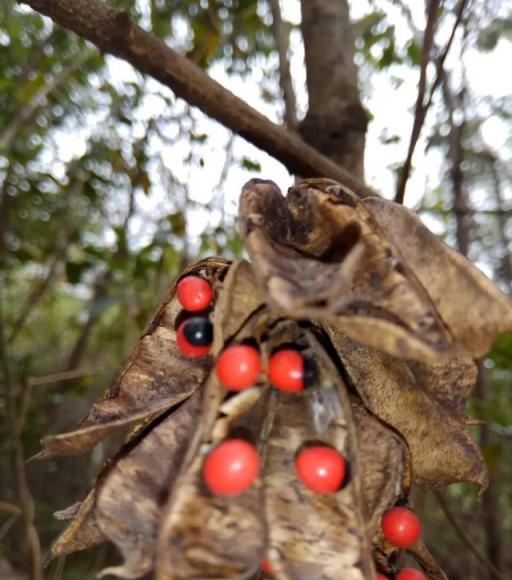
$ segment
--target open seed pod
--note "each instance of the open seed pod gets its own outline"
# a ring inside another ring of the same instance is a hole
[[[468,262],[438,243],[412,215],[381,200],[364,203],[331,180],[308,180],[293,187],[285,200],[272,182],[252,179],[242,190],[241,231],[252,262],[230,263],[219,258],[204,259],[186,270],[179,279],[196,274],[211,285],[214,300],[204,313],[214,331],[208,354],[190,357],[180,346],[179,330],[187,315],[172,286],[119,378],[75,432],[45,438],[42,456],[86,452],[115,428],[129,424],[135,426],[122,448],[101,470],[94,487],[84,501],[58,514],[72,521],[52,548],[55,555],[80,550],[108,539],[118,547],[124,561],[102,572],[122,578],[142,578],[152,573],[157,580],[177,580],[270,577],[303,580],[373,580],[376,571],[393,576],[400,550],[383,535],[381,519],[390,506],[408,506],[412,482],[436,487],[457,481],[470,481],[484,488],[488,481],[480,452],[468,433],[465,406],[477,376],[473,356],[480,356],[499,333],[512,327],[510,301]],[[250,454],[244,485],[226,488],[232,475],[221,460],[210,473],[216,453],[234,440]],[[432,580],[445,580],[445,576],[420,539],[407,548]],[[466,288],[483,319],[489,302],[490,319],[461,322],[462,311],[451,305]],[[227,365],[229,376],[251,370],[251,380],[229,383],[220,368],[226,354],[244,352],[253,357],[243,367],[235,354]],[[449,287],[433,279],[436,271],[424,265],[428,252],[436,252],[438,268],[449,269]],[[321,473],[338,473],[326,489],[317,467],[326,455],[334,462]],[[279,378],[287,371],[294,373],[293,389]],[[295,367],[276,367],[278,358]],[[401,248],[401,237],[407,234],[407,248]]]

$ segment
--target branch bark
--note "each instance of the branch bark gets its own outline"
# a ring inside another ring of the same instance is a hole
[[[104,52],[114,55],[127,61],[142,73],[150,75],[173,90],[177,95],[271,155],[284,164],[290,172],[305,176],[325,176],[335,179],[350,188],[357,194],[363,197],[377,194],[359,179],[305,143],[298,137],[270,121],[211,78],[197,66],[171,49],[163,42],[134,23],[127,12],[113,9],[100,0],[19,0],[93,43]]]
[[[13,342],[24,327],[27,321],[35,308],[50,289],[59,269],[65,250],[65,240],[60,240],[57,248],[48,268],[45,276],[30,294],[21,311],[18,317],[13,324],[11,331],[8,337],[9,343]]]
[[[422,55],[420,78],[413,125],[409,146],[406,159],[397,189],[395,200],[398,203],[403,203],[406,187],[412,168],[412,159],[417,142],[428,111],[432,103],[434,95],[442,80],[442,76],[444,71],[444,64],[453,42],[457,30],[461,22],[468,0],[459,0],[458,4],[455,10],[456,18],[449,38],[443,50],[436,59],[436,76],[434,81],[431,86],[428,97],[425,102],[425,96],[426,68],[430,59],[425,60],[427,48],[431,52],[433,44],[433,37],[435,21],[430,24],[430,20],[435,18],[435,12],[430,11],[424,36],[424,41]],[[433,4],[440,4],[435,0],[430,7],[432,11]],[[408,20],[414,25],[409,15]],[[404,14],[410,14],[406,9]],[[427,43],[431,43],[429,48]],[[430,32],[429,27],[433,29]]]
[[[295,94],[292,81],[289,59],[289,36],[282,18],[279,0],[269,0],[273,21],[273,29],[279,60],[279,75],[280,85],[283,95],[285,110],[284,117],[287,128],[292,131],[296,129],[297,123],[297,110]]]
[[[427,110],[424,104],[427,76],[427,67],[430,60],[433,44],[434,34],[436,26],[437,16],[440,0],[430,0],[428,8],[428,15],[423,40],[418,91],[415,108],[415,113],[407,155],[397,188],[397,192],[395,198],[395,202],[403,204],[406,185],[411,171],[413,154],[426,116]]]
[[[448,76],[445,72],[441,70],[441,78],[443,97],[448,114],[450,127],[449,142],[449,149],[451,161],[450,173],[452,185],[456,223],[456,233],[458,250],[467,257],[470,248],[471,236],[472,231],[475,227],[472,217],[468,212],[468,196],[464,182],[462,167],[465,153],[463,143],[465,121],[464,108],[463,89],[458,95],[453,95]],[[504,576],[501,573],[503,561],[503,533],[499,505],[500,472],[499,468],[489,469],[489,487],[482,496],[481,511],[482,526],[485,534],[487,557],[488,577],[492,579],[500,579]],[[478,379],[475,394],[480,401],[488,404],[492,398],[485,375],[482,361],[478,361]],[[493,442],[493,435],[488,424],[482,424],[480,428],[480,444],[483,448]],[[462,111],[462,119],[460,123],[455,122],[455,110]],[[477,552],[473,551],[479,562],[484,562]],[[441,501],[441,495],[437,499]]]
[[[456,109],[463,110],[463,102],[456,103],[450,87],[449,80],[447,75],[444,71],[442,74],[442,89],[444,102],[447,110],[450,128],[449,139],[449,150],[451,163],[450,172],[453,195],[453,206],[456,218],[456,229],[457,245],[459,250],[463,255],[467,256],[469,251],[471,223],[471,219],[468,212],[468,196],[464,183],[464,179],[462,169],[462,164],[464,157],[464,151],[462,142],[464,127],[464,120],[460,123],[455,123],[455,113]]]
[[[300,132],[306,141],[362,180],[364,173],[364,147],[368,115],[360,101],[357,77],[357,70],[354,60],[354,49],[347,0],[301,0],[302,22],[301,26],[304,39],[309,106],[307,114],[300,126]]]

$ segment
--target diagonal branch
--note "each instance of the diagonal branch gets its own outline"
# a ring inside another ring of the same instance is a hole
[[[403,203],[407,181],[411,170],[413,153],[421,131],[425,118],[427,110],[424,106],[424,101],[426,89],[427,73],[427,67],[430,61],[438,10],[440,4],[440,0],[430,0],[426,25],[424,35],[421,58],[420,75],[417,98],[415,108],[415,115],[407,155],[401,174],[394,202]]]
[[[124,59],[141,72],[150,75],[172,89],[177,95],[283,163],[290,172],[304,176],[325,176],[338,180],[362,197],[378,195],[353,175],[305,143],[298,137],[272,122],[211,78],[197,66],[171,49],[163,42],[137,25],[126,11],[113,10],[100,0],[20,0],[65,27],[92,42],[103,51]]]
[[[412,164],[412,159],[417,142],[428,111],[432,103],[434,94],[441,83],[445,61],[450,50],[457,30],[461,22],[466,7],[469,2],[468,0],[459,0],[455,12],[456,18],[449,38],[443,50],[437,58],[435,63],[436,67],[436,76],[431,86],[426,102],[424,104],[425,94],[425,87],[421,82],[421,74],[426,73],[427,60],[424,70],[423,68],[424,62],[422,53],[422,72],[420,75],[420,81],[417,100],[416,104],[415,117],[406,160],[401,176],[395,199],[396,202],[403,203],[407,181],[410,175]],[[424,42],[423,53],[425,52],[425,40]]]

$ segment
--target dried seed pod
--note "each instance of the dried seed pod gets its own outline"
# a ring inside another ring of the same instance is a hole
[[[155,571],[157,580],[205,578],[243,578],[259,576],[265,558],[277,580],[316,578],[358,580],[374,579],[376,561],[379,571],[393,576],[398,549],[384,539],[380,524],[383,513],[392,505],[407,505],[412,480],[432,487],[463,480],[486,486],[487,476],[481,455],[467,429],[464,408],[477,376],[473,356],[482,354],[501,331],[512,328],[511,302],[468,262],[441,244],[408,211],[382,200],[361,201],[332,180],[316,179],[295,184],[285,200],[273,182],[252,179],[242,190],[241,230],[253,264],[212,258],[193,265],[181,276],[198,275],[212,286],[215,301],[204,300],[214,331],[211,355],[194,360],[181,355],[175,344],[175,331],[183,314],[172,286],[119,378],[76,431],[46,439],[42,456],[85,452],[118,426],[137,424],[120,451],[101,471],[95,486],[83,503],[60,514],[73,519],[52,549],[55,555],[79,550],[109,539],[120,549],[125,561],[102,572],[135,579]],[[261,469],[249,488],[235,496],[214,495],[205,483],[202,466],[211,449],[230,438],[248,439],[258,450]],[[346,458],[349,473],[339,491],[320,495],[303,485],[294,467],[296,454],[307,445],[327,445]],[[256,386],[235,394],[220,386],[212,365],[222,351],[238,343],[256,348],[263,362]],[[444,580],[445,576],[420,539],[409,550],[430,578]],[[268,378],[290,391],[289,375],[300,367],[297,362],[308,361],[307,389],[286,392],[275,389]],[[291,351],[296,355],[284,368],[269,365],[272,354]]]
[[[452,338],[423,287],[404,264],[395,248],[388,240],[372,214],[356,196],[336,182],[326,179],[311,179],[295,184],[284,199],[276,185],[269,181],[251,180],[243,187],[240,206],[241,232],[258,278],[269,302],[281,308],[291,317],[330,320],[354,339],[397,356],[433,362],[452,353]]]
[[[128,425],[133,424],[158,415],[187,398],[201,385],[212,365],[211,357],[196,359],[192,362],[181,355],[176,343],[176,319],[181,309],[175,293],[177,285],[173,284],[162,301],[155,315],[148,324],[130,358],[114,384],[105,394],[102,400],[94,405],[89,413],[76,430],[64,434],[47,437],[43,440],[43,450],[37,457],[43,458],[59,455],[79,454],[88,451],[113,430]],[[186,273],[199,274],[214,286],[218,286],[226,272],[229,262],[220,258],[211,258],[199,262],[187,269]]]
[[[413,271],[432,299],[439,313],[450,329],[453,336],[475,358],[481,357],[491,348],[492,344],[500,334],[512,328],[512,299],[506,295],[479,270],[463,256],[447,246],[426,228],[424,224],[409,210],[396,203],[376,198],[363,200],[374,216],[388,238],[399,251],[404,261]]]

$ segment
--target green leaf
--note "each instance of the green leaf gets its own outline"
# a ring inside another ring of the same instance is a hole
[[[241,161],[241,166],[249,171],[257,172],[261,172],[261,166],[259,162],[257,161],[252,160],[247,157],[243,157]]]

